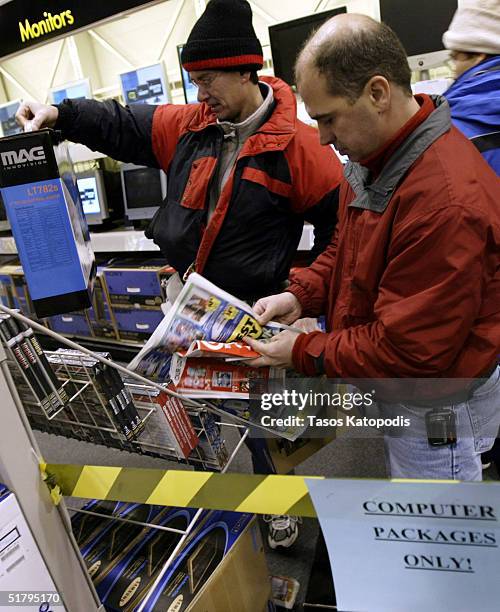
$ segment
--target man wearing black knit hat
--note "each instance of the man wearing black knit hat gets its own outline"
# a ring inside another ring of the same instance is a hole
[[[294,94],[284,82],[274,78],[258,79],[257,72],[263,65],[262,49],[253,29],[251,8],[246,0],[211,0],[195,25],[182,51],[182,62],[198,89],[199,104],[150,106],[140,104],[124,108],[115,101],[67,100],[55,107],[27,101],[18,108],[17,119],[21,125],[31,124],[32,129],[48,126],[61,130],[67,139],[82,143],[115,159],[165,169],[168,179],[168,195],[146,231],[179,274],[173,276],[167,289],[169,301],[175,298],[182,284],[181,279],[193,269],[229,292],[249,302],[279,291],[286,281],[301,236],[304,219],[315,226],[314,258],[330,241],[336,221],[338,189],[342,174],[341,166],[332,149],[320,147],[316,130],[297,120]],[[252,452],[255,471],[260,474],[275,471],[263,440],[254,439]],[[295,536],[288,534],[282,543],[289,543]]]

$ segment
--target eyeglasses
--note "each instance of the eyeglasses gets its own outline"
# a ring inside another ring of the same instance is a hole
[[[223,73],[217,71],[216,73],[208,74],[197,79],[192,77],[191,78],[191,83],[197,88],[201,87],[206,90],[210,88],[215,80]]]

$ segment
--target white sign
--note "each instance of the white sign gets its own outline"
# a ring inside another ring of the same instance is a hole
[[[500,608],[500,528],[500,483],[397,482],[373,480],[347,480],[327,479],[306,481],[321,525],[328,549],[339,611],[348,612],[420,612],[425,609],[434,612],[497,612]]]

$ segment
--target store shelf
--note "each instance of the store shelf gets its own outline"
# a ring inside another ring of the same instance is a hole
[[[0,237],[0,254],[4,255],[17,254],[17,248],[14,240],[12,236]]]
[[[91,245],[95,253],[116,252],[130,252],[159,251],[159,247],[151,240],[147,239],[142,231],[136,230],[122,230],[113,232],[91,233]],[[314,242],[314,230],[312,225],[306,224],[303,229],[302,236],[298,248],[299,251],[306,251],[311,250]],[[0,254],[4,255],[17,254],[17,248],[12,236],[0,237]]]
[[[105,252],[159,251],[159,248],[153,241],[146,238],[143,231],[133,230],[123,230],[119,231],[98,233],[91,233],[91,244],[95,253]]]

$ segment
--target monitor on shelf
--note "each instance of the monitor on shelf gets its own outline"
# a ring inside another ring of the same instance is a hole
[[[380,16],[382,21],[391,27],[400,39],[406,51],[411,70],[424,70],[444,64],[449,57],[449,52],[444,49],[442,38],[450,23],[457,8],[457,0],[420,0],[416,2],[412,0],[380,0]]]
[[[129,105],[141,103],[154,104],[161,104],[170,102],[170,95],[169,86],[163,64],[161,62],[120,74],[120,80],[122,93],[125,104]]]
[[[21,101],[19,100],[15,100],[0,105],[0,136],[9,136],[23,132],[22,129],[17,123],[15,119],[15,115]]]
[[[131,164],[123,164],[121,168],[121,177],[125,215],[130,220],[151,219],[167,194],[167,186],[166,175],[162,170]]]
[[[304,43],[313,31],[323,24],[326,20],[338,14],[347,12],[347,8],[345,6],[323,12],[317,13],[301,18],[274,25],[269,27],[269,35],[275,76],[283,80],[292,86],[295,85],[295,81],[294,68],[297,57]]]
[[[84,214],[89,225],[96,225],[100,224],[109,217],[107,202],[102,170],[98,169],[92,169],[76,173],[77,185],[79,192]]]
[[[50,100],[52,104],[59,104],[66,98],[74,100],[83,99],[90,99],[92,96],[91,88],[89,79],[87,78],[51,88],[49,91]]]
[[[181,73],[185,102],[188,104],[193,103],[197,103],[198,101],[197,97],[198,93],[198,89],[192,82],[190,78],[189,74],[183,67],[181,61],[181,54],[183,45],[178,45],[177,49],[180,69]]]

